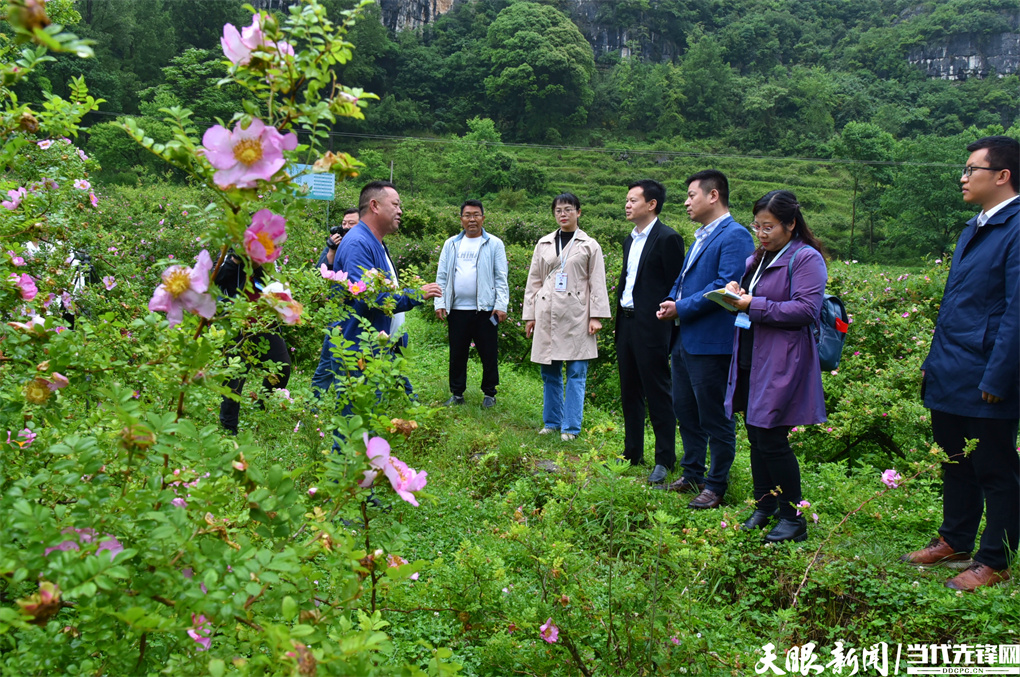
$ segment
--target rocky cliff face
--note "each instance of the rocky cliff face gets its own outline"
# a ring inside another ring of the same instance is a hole
[[[432,22],[452,8],[455,0],[378,0],[384,25],[393,30],[415,29]]]
[[[970,33],[960,34],[952,36],[942,43],[922,46],[912,50],[909,55],[910,62],[925,69],[929,77],[953,80],[962,80],[972,77],[984,78],[994,71],[999,76],[1020,72],[1020,33],[1015,32],[1014,26],[1014,32],[985,35]]]

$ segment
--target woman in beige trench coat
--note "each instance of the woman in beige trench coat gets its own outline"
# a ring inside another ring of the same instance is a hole
[[[611,318],[602,249],[596,241],[577,227],[581,211],[579,198],[570,193],[564,193],[553,199],[552,210],[560,228],[539,240],[535,248],[527,280],[523,310],[527,337],[534,335],[530,361],[540,364],[544,385],[543,426],[538,434],[560,431],[563,441],[574,440],[581,430],[588,360],[597,357],[596,333],[602,328],[601,319]],[[562,372],[565,364],[566,390]]]

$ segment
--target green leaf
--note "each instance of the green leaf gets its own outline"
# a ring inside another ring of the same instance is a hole
[[[216,658],[209,661],[208,666],[209,674],[213,677],[222,677],[225,673],[225,662],[221,659]]]
[[[292,621],[298,614],[299,610],[299,606],[290,595],[284,597],[282,604],[282,613],[285,620]]]

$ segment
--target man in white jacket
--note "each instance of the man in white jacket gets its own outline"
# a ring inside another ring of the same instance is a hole
[[[466,200],[461,207],[461,223],[463,231],[445,242],[440,256],[436,281],[444,293],[435,299],[436,316],[448,322],[450,351],[449,364],[449,380],[451,396],[445,405],[463,405],[467,376],[467,363],[470,347],[473,341],[482,363],[483,371],[481,387],[483,394],[482,408],[495,407],[498,382],[498,324],[506,319],[509,296],[505,247],[501,239],[484,231],[484,208],[479,200]]]

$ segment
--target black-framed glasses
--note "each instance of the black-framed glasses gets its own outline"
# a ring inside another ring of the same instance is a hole
[[[979,170],[1000,171],[1007,168],[981,167],[983,166],[968,166],[963,167],[962,176],[968,177],[972,176],[974,170]]]

